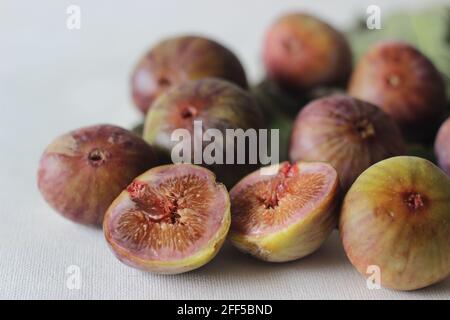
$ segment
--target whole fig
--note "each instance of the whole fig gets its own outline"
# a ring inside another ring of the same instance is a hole
[[[383,159],[405,153],[405,145],[401,133],[394,121],[378,107],[369,103],[345,95],[335,95],[314,100],[302,109],[295,121],[291,135],[290,156],[290,161],[322,161],[330,163],[338,172],[342,188],[345,193],[357,177],[366,169],[373,164]]]
[[[44,198],[54,209],[65,217],[76,222],[87,225],[100,226],[107,208],[125,187],[138,175],[157,164],[157,160],[152,148],[142,139],[131,132],[116,126],[108,125],[96,125],[72,131],[57,138],[47,147],[40,160],[38,174],[38,186]]]
[[[133,72],[131,80],[131,86],[133,99],[137,107],[145,114],[148,110],[155,99],[162,93],[173,86],[184,83],[191,80],[195,80],[207,77],[212,77],[221,78],[234,83],[243,88],[247,88],[247,82],[245,72],[239,60],[231,51],[215,41],[199,36],[180,36],[163,40],[152,48],[138,63]]]

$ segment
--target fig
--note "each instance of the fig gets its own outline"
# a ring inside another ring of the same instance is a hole
[[[406,145],[406,153],[405,155],[418,157],[423,158],[430,161],[434,163],[436,163],[436,156],[435,158],[433,147],[419,143],[411,143]]]
[[[300,98],[296,97],[284,91],[272,81],[268,80],[264,80],[255,86],[251,88],[251,92],[258,104],[260,106],[266,120],[266,126],[269,130],[274,129],[279,130],[279,135],[278,146],[280,161],[286,161],[288,158],[289,140],[294,116],[297,112],[305,103]]]
[[[337,225],[337,216],[335,210],[337,204],[339,185],[337,172],[327,163],[292,163],[285,162],[263,168],[245,177],[230,190],[232,217],[230,232],[230,238],[233,244],[240,250],[262,260],[274,262],[284,262],[301,258],[317,250]],[[263,174],[262,169],[274,171],[269,174]]]
[[[251,88],[251,92],[266,115],[267,120],[271,121],[274,115],[279,114],[288,118],[294,118],[300,109],[308,102],[308,98],[306,94],[296,94],[290,91],[285,90],[272,80],[268,79],[265,79]]]
[[[291,136],[291,142],[289,155],[291,161],[324,161],[330,163],[338,172],[342,188],[345,193],[360,173],[376,162],[392,156],[405,154],[405,145],[399,129],[393,120],[378,107],[367,102],[343,95],[335,95],[314,100],[304,107],[295,120]]]
[[[131,132],[116,126],[108,125],[96,125],[72,131],[56,138],[45,150],[40,160],[38,172],[38,188],[49,205],[66,218],[85,225],[100,226],[107,208],[126,186],[138,175],[157,164],[156,158],[152,148],[142,139]]]
[[[438,132],[435,143],[435,153],[437,158],[437,162],[440,167],[450,176],[450,118],[448,118],[441,126]]]
[[[245,72],[239,60],[231,51],[215,41],[203,37],[195,36],[180,36],[163,40],[150,49],[148,53],[139,61],[132,74],[131,81],[131,86],[132,96],[135,104],[145,115],[155,99],[162,93],[172,86],[184,83],[190,80],[195,80],[207,77],[221,78],[237,84],[243,88],[247,88],[247,82]]]
[[[139,122],[139,123],[134,125],[131,129],[131,131],[140,137],[144,136],[143,135],[144,126],[144,122],[142,121],[143,122]]]
[[[269,29],[264,40],[263,53],[263,59],[268,77],[287,89],[301,92],[317,86],[336,85],[345,85],[351,72],[352,62],[352,57],[349,45],[343,34],[338,31],[328,24],[313,16],[302,13],[293,13],[280,17]]]
[[[200,267],[210,261],[216,254],[224,242],[230,226],[230,202],[228,192],[224,186],[216,182],[214,174],[210,171],[202,167],[188,164],[174,164],[154,167],[138,177],[116,198],[106,212],[103,227],[105,237],[111,249],[118,259],[127,265],[150,272],[165,274],[175,274],[189,271]]]
[[[245,143],[245,150],[237,150],[238,144],[231,139],[227,139],[226,134],[227,129],[258,129],[264,127],[264,118],[261,111],[254,98],[248,93],[234,84],[220,79],[207,78],[199,80],[190,81],[172,88],[158,98],[147,114],[144,129],[144,139],[153,146],[159,154],[165,155],[164,159],[172,159],[172,151],[176,145],[183,144],[183,150],[193,150],[189,162],[206,166],[215,173],[219,181],[230,187],[246,174],[254,170],[257,164],[252,165],[248,163],[241,164],[237,162],[226,164],[227,150],[233,150],[235,158],[238,152],[249,154],[249,144]],[[222,163],[214,163],[208,164],[204,161],[196,161],[194,153],[198,143],[203,152],[209,145],[222,155]],[[171,137],[175,129],[187,129],[191,138],[190,140],[174,141]],[[205,141],[204,134],[211,128],[219,131],[223,137],[223,141]],[[196,121],[200,121],[200,133],[195,126]],[[234,147],[230,144],[234,143]]]
[[[446,97],[445,84],[439,72],[429,59],[414,47],[406,43],[397,41],[389,41],[376,44],[363,56],[352,74],[348,90],[350,95],[370,102],[380,107],[395,120],[408,140],[414,142],[426,142],[433,137],[444,112],[446,104]]]
[[[362,173],[351,187],[345,197],[340,218],[340,233],[345,251],[350,261],[359,272],[365,275],[372,266],[378,267],[382,286],[398,290],[414,290],[434,284],[446,278],[450,272],[450,178],[430,161],[421,158],[408,156],[399,156],[380,161]]]

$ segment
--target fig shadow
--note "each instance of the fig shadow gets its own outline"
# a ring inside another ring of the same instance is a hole
[[[238,279],[243,276],[260,278],[262,276],[266,276],[272,273],[279,273],[284,271],[292,271],[292,270],[304,272],[316,272],[324,269],[328,270],[342,268],[349,263],[344,252],[337,232],[335,231],[317,251],[303,258],[294,261],[278,263],[261,261],[247,254],[242,253],[237,249],[228,241],[227,241],[216,257],[208,264],[190,273],[196,275],[209,276],[237,276]]]

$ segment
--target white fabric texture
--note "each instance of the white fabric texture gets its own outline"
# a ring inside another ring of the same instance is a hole
[[[364,279],[352,267],[346,258],[336,231],[317,253],[295,262],[279,264],[264,263],[240,253],[228,244],[211,263],[193,272],[174,276],[153,275],[130,268],[120,263],[109,251],[101,231],[77,225],[60,217],[44,201],[36,188],[36,175],[39,158],[46,145],[56,136],[78,127],[100,123],[110,123],[129,128],[138,122],[140,116],[131,103],[128,84],[130,73],[135,63],[148,47],[164,36],[189,32],[206,34],[227,45],[242,59],[251,81],[259,79],[263,73],[260,60],[261,43],[265,29],[280,14],[292,9],[306,9],[341,27],[348,27],[356,16],[363,15],[368,4],[378,2],[383,10],[420,5],[420,1],[368,1],[354,0],[342,2],[328,1],[229,0],[225,1],[194,0],[190,1],[124,1],[120,2],[79,0],[64,1],[39,1],[1,0],[0,5],[0,278],[0,299],[289,299],[448,299],[450,295],[450,279],[426,289],[410,293],[387,290],[369,290]],[[76,3],[81,9],[81,29],[69,31],[66,27],[66,7]],[[81,289],[70,289],[70,266],[78,266],[80,273]]]

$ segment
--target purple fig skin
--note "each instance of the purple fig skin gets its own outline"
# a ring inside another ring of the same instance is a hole
[[[405,154],[405,145],[399,129],[393,120],[379,108],[367,102],[343,95],[336,95],[314,100],[302,109],[295,120],[291,136],[289,157],[291,161],[321,161],[330,163],[338,172],[343,192],[345,192],[362,172],[376,162],[394,156]]]
[[[131,79],[131,85],[132,95],[135,105],[140,109],[142,113],[146,114],[152,103],[157,97],[168,89],[176,85],[184,83],[191,80],[195,80],[210,77],[221,78],[232,82],[245,89],[248,87],[245,72],[239,60],[231,51],[215,41],[205,38],[197,36],[181,36],[167,39],[159,43],[150,50],[138,63],[133,72]]]
[[[144,139],[155,148],[162,158],[170,159],[173,147],[179,143],[170,139],[175,129],[185,129],[189,131],[191,137],[194,137],[194,121],[202,121],[203,133],[209,129],[218,129],[223,135],[225,144],[229,143],[226,139],[226,129],[253,129],[257,130],[264,127],[264,119],[262,113],[254,97],[244,90],[233,84],[221,79],[206,78],[201,80],[191,81],[174,87],[161,96],[153,105],[146,117],[144,129]],[[219,145],[220,150],[224,150],[223,154],[224,164],[205,165],[204,163],[199,164],[207,167],[216,174],[218,181],[223,183],[230,188],[241,178],[248,173],[255,170],[258,166],[249,164],[229,164],[225,164],[226,156],[226,148]],[[215,144],[215,142],[204,142],[202,151],[208,144]],[[193,154],[194,148],[191,142],[191,149]],[[248,156],[248,147],[245,152]],[[191,163],[195,158],[191,157]],[[237,152],[235,148],[235,157]]]
[[[360,99],[368,101],[380,107],[394,119],[400,127],[405,137],[410,141],[427,142],[432,138],[444,113],[446,102],[445,82],[439,72],[430,60],[414,47],[406,43],[394,41],[380,43],[371,48],[361,60],[352,74],[348,90],[350,95]]]
[[[448,118],[441,126],[438,132],[435,143],[435,152],[437,159],[438,164],[450,177],[450,118]]]
[[[331,26],[317,18],[303,13],[294,13],[282,17],[271,26],[266,34],[263,51],[263,58],[268,77],[278,83],[283,87],[292,91],[304,91],[318,86],[337,85],[345,85],[350,75],[352,66],[352,56],[349,44],[343,34],[338,31]]]
[[[397,290],[415,290],[434,284],[448,277],[450,273],[450,178],[441,170],[429,161],[418,157],[400,156],[380,161],[369,168],[360,175],[345,196],[340,217],[340,234],[346,254],[353,266],[363,275],[368,276],[370,271],[369,267],[378,266],[381,286]]]
[[[97,125],[79,129],[58,137],[48,146],[41,157],[38,172],[38,187],[42,195],[49,205],[64,217],[81,224],[100,227],[106,210],[111,203],[130,182],[141,173],[157,164],[157,160],[152,148],[142,139],[131,132],[116,126],[108,125]]]

